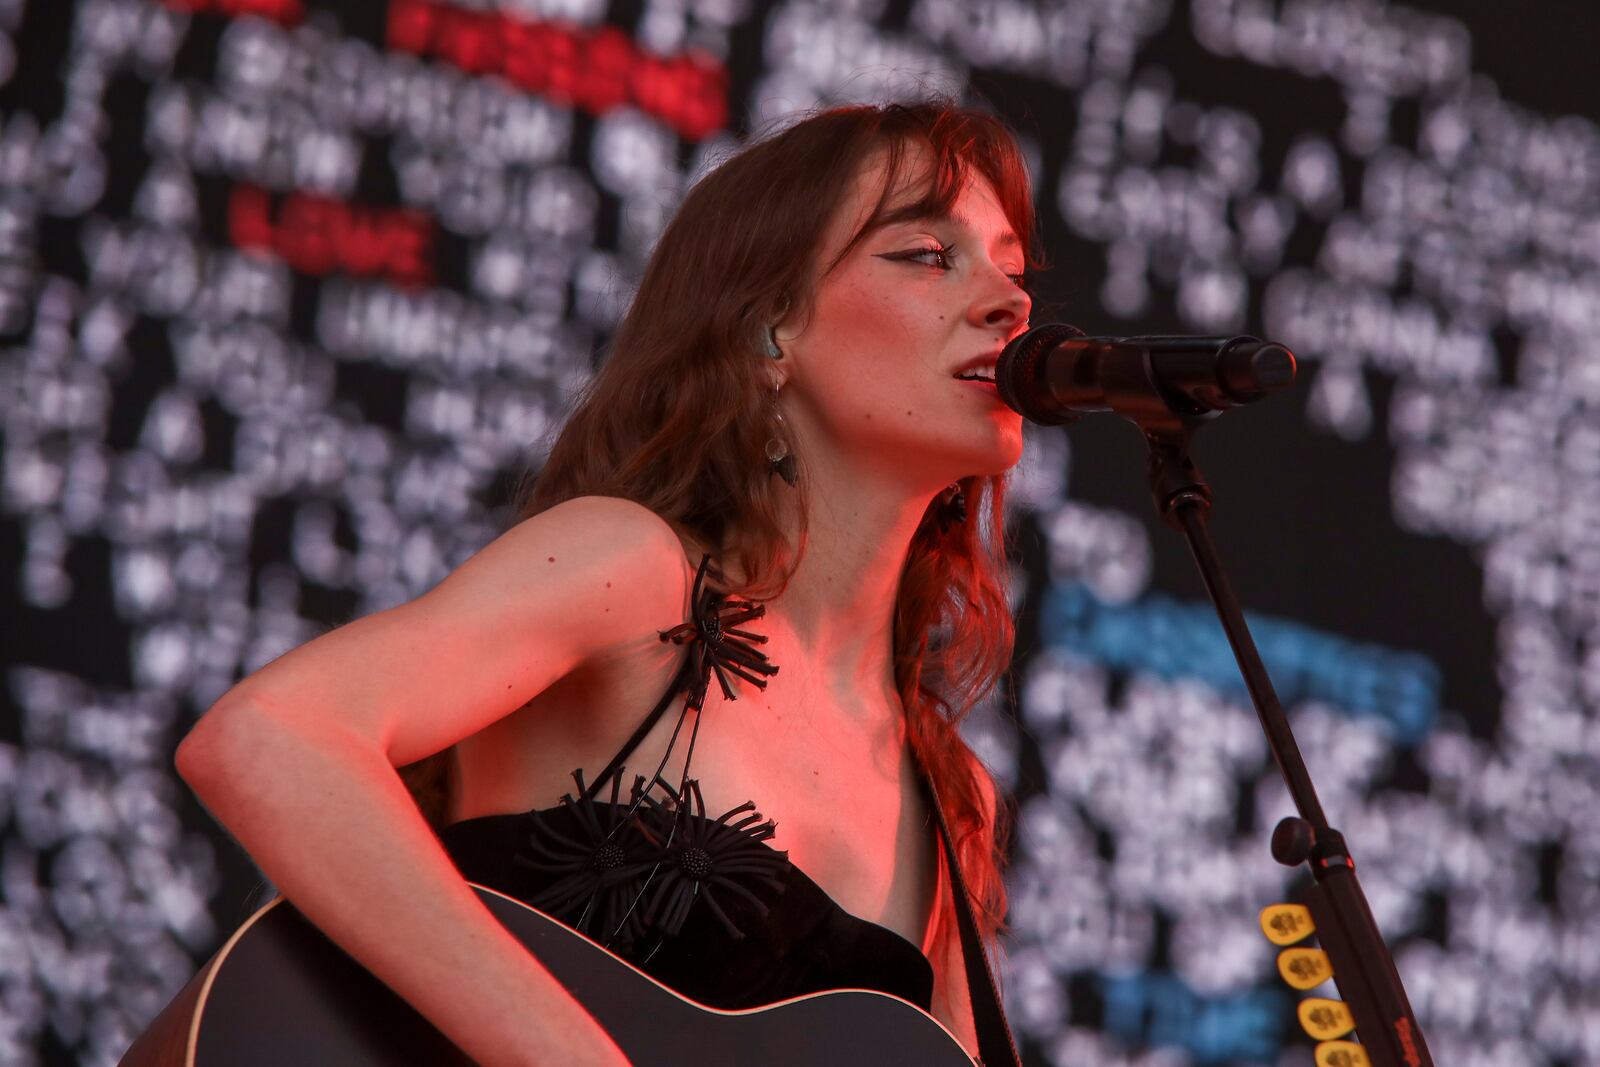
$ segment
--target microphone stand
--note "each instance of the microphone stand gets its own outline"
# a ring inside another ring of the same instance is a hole
[[[1299,815],[1283,818],[1273,833],[1270,852],[1278,862],[1291,868],[1306,863],[1314,880],[1305,901],[1314,919],[1316,936],[1330,959],[1334,981],[1356,1024],[1356,1032],[1374,1067],[1433,1067],[1432,1060],[1394,964],[1357,879],[1355,865],[1341,833],[1328,824],[1307,769],[1212,540],[1207,522],[1212,496],[1189,454],[1189,444],[1205,416],[1179,414],[1158,400],[1121,413],[1141,429],[1149,446],[1148,476],[1158,514],[1184,534],[1233,651],[1276,761]]]

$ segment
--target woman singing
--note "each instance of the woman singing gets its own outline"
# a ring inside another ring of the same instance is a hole
[[[935,103],[827,110],[743,149],[694,185],[660,238],[603,367],[586,388],[508,529],[423,596],[316,637],[240,681],[193,728],[176,755],[181,776],[290,902],[481,1064],[625,1064],[616,1043],[482,904],[467,880],[501,890],[571,925],[682,994],[717,1008],[743,1008],[841,986],[884,990],[926,1009],[991,1067],[1014,1057],[978,952],[965,952],[952,875],[961,876],[982,943],[992,948],[1005,906],[1000,870],[1005,816],[991,778],[957,733],[959,719],[996,683],[1012,656],[1002,504],[1006,473],[1022,455],[1022,423],[986,381],[1003,346],[1027,327],[1035,228],[1025,168],[1010,130],[983,113]],[[924,780],[932,783],[956,848],[952,873]]]

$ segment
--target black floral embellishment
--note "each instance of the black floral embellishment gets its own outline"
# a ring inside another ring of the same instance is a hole
[[[786,853],[763,843],[775,833],[775,822],[763,819],[749,800],[713,820],[708,819],[697,779],[685,781],[682,801],[672,810],[649,795],[645,833],[658,839],[667,850],[661,870],[654,875],[643,920],[666,937],[677,936],[696,900],[702,901],[734,940],[745,937],[718,902],[718,894],[734,894],[747,900],[764,916],[770,908],[749,886],[761,886],[781,892],[790,864]]]
[[[791,867],[786,853],[765,844],[776,828],[747,801],[713,820],[707,817],[698,781],[689,777],[704,702],[714,670],[726,700],[736,700],[729,673],[762,688],[779,669],[757,647],[769,638],[737,627],[765,615],[765,606],[706,588],[706,577],[721,578],[708,553],[700,561],[691,593],[692,620],[658,633],[660,640],[689,647],[671,687],[590,785],[579,770],[573,772],[578,796],[564,795],[559,808],[524,813],[528,832],[513,863],[543,876],[534,880],[541,888],[524,900],[607,947],[645,963],[681,930],[699,899],[732,939],[746,936],[728,914],[729,905],[748,902],[733,912],[770,913],[763,897],[782,892]],[[680,692],[686,696],[652,776],[636,775],[628,802],[619,803],[624,764],[655,727]],[[661,774],[685,733],[687,743],[676,790]],[[609,779],[609,803],[599,798]]]
[[[724,697],[729,700],[737,699],[727,676],[729,671],[764,690],[767,681],[750,672],[766,676],[775,675],[780,669],[752,645],[768,642],[768,636],[733,628],[739,624],[765,615],[765,605],[730,597],[704,586],[711,556],[703,556],[696,575],[691,595],[693,620],[658,633],[660,640],[680,645],[691,641],[689,674],[691,679],[686,705],[698,711],[703,705],[711,671],[715,671]]]
[[[574,838],[554,828],[540,812],[530,811],[526,816],[529,832],[522,850],[512,859],[516,865],[557,878],[526,902],[586,934],[594,930],[603,945],[626,949],[644,933],[645,922],[633,905],[653,869],[661,862],[664,852],[638,831],[636,814],[645,778],[637,775],[629,805],[618,804],[621,774],[613,777],[609,804],[596,803],[585,788],[581,769],[572,773],[578,788],[578,799],[567,793],[561,799],[562,807],[569,812],[580,836]]]

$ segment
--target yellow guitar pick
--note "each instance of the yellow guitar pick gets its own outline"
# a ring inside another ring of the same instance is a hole
[[[1371,1067],[1369,1059],[1362,1046],[1354,1042],[1341,1040],[1322,1042],[1315,1047],[1315,1061],[1318,1067]]]
[[[1325,952],[1319,949],[1305,948],[1288,948],[1279,954],[1278,963],[1280,974],[1289,985],[1299,990],[1309,990],[1332,977],[1331,964]]]
[[[1274,944],[1282,946],[1292,944],[1305,938],[1313,933],[1315,928],[1309,909],[1303,905],[1284,903],[1266,906],[1260,913],[1260,925],[1266,937]]]
[[[1320,1041],[1330,1041],[1350,1033],[1356,1027],[1353,1015],[1343,1002],[1322,998],[1306,998],[1298,1004],[1298,1016],[1303,1027],[1310,1036]]]

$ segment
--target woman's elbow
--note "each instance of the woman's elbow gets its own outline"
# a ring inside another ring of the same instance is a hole
[[[250,742],[241,740],[240,735],[250,728],[248,720],[257,714],[253,709],[239,702],[225,702],[219,701],[194,724],[179,742],[174,754],[174,766],[180,778],[197,792],[207,783],[214,780],[220,770],[225,770],[231,763],[231,754],[249,746]]]

